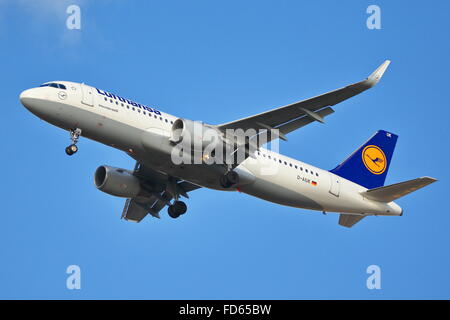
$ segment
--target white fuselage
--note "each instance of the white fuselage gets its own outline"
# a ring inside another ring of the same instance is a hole
[[[169,137],[171,133],[172,123],[178,118],[148,106],[144,106],[95,88],[82,84],[64,81],[58,81],[66,86],[66,90],[49,87],[34,88],[24,91],[20,97],[23,104],[33,113],[42,119],[65,130],[80,128],[83,136],[124,151],[137,160],[156,170],[210,189],[224,190],[217,181],[221,173],[216,166],[203,164],[175,165],[171,160]],[[248,158],[235,169],[242,178],[237,190],[262,199],[283,205],[320,211],[372,215],[401,215],[402,209],[394,202],[386,203],[369,200],[362,195],[366,188],[329,172],[269,150],[261,148],[256,154],[256,159]]]

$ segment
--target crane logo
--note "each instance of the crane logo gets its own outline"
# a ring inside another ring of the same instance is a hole
[[[379,175],[385,172],[387,166],[387,162],[386,157],[383,151],[377,146],[373,145],[368,145],[370,146],[366,146],[362,152],[362,160],[365,166],[370,172],[374,174]]]

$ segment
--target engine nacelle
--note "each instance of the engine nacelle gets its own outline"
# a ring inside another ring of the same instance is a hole
[[[141,190],[141,185],[139,179],[133,175],[130,171],[124,169],[107,166],[101,166],[97,168],[94,177],[94,181],[97,188],[102,191],[109,194],[114,196],[128,198],[132,198],[136,197],[140,194]]]
[[[183,143],[185,147],[192,147],[197,150],[203,150],[208,146],[209,148],[217,146],[223,142],[222,135],[220,131],[211,126],[206,125],[202,122],[185,119],[178,119],[173,123],[170,140],[174,144]]]

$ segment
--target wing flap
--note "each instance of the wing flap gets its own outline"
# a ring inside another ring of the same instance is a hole
[[[145,218],[148,213],[148,210],[143,206],[138,203],[136,199],[127,199],[125,203],[124,208],[122,214],[122,218],[128,221],[139,223],[143,218]]]

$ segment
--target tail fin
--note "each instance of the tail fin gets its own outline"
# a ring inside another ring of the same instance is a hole
[[[381,129],[347,159],[330,172],[351,181],[352,181],[365,187],[371,189],[383,186],[385,181],[395,147],[398,137],[397,135],[382,130]]]

